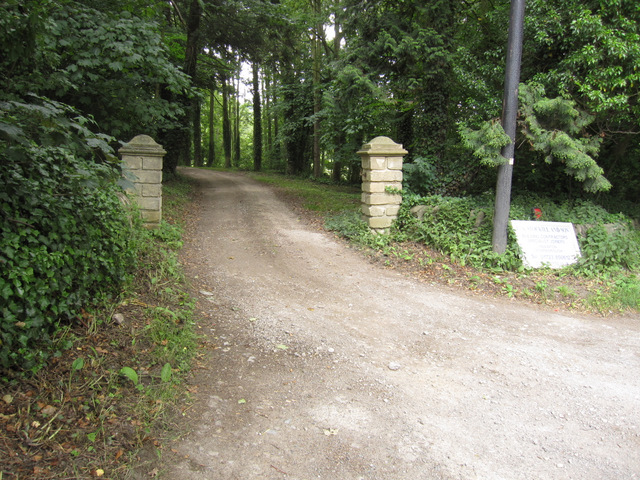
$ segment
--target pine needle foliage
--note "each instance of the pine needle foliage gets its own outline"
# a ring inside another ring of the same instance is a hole
[[[512,141],[505,132],[498,119],[493,119],[482,124],[480,128],[476,130],[463,126],[460,129],[461,138],[465,147],[472,151],[473,155],[479,159],[482,165],[490,167],[496,167],[505,163],[507,159],[501,155],[501,149]]]
[[[604,171],[595,161],[601,142],[600,137],[587,135],[586,128],[593,121],[593,117],[577,109],[574,101],[559,97],[551,99],[546,97],[544,87],[534,84],[521,84],[519,93],[520,105],[520,129],[532,150],[543,155],[546,163],[560,162],[565,165],[565,173],[583,183],[584,190],[591,193],[610,190],[611,185],[604,175]]]
[[[576,108],[575,102],[562,97],[552,98],[546,97],[544,87],[539,84],[520,84],[519,93],[518,146],[527,145],[534,155],[541,156],[547,164],[562,163],[566,174],[581,182],[585,191],[591,193],[608,191],[612,186],[604,176],[604,172],[595,159],[598,154],[601,142],[601,137],[589,135],[587,128],[594,118]],[[479,128],[475,130],[463,125],[459,130],[463,144],[484,166],[495,167],[503,164],[506,160],[501,154],[501,149],[511,141],[497,119],[493,119],[483,123]],[[523,148],[519,148],[516,156],[528,154]]]

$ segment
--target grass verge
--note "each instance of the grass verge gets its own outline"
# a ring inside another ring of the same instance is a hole
[[[303,208],[321,215],[332,215],[340,212],[353,211],[359,209],[361,193],[358,187],[333,185],[295,177],[266,173],[250,173],[249,175],[254,179],[277,188],[281,194],[296,200]]]
[[[139,264],[133,280],[116,300],[86,309],[76,322],[60,331],[54,341],[60,343],[59,354],[50,360],[46,367],[29,376],[11,371],[0,371],[0,479],[43,480],[58,478],[123,478],[128,472],[135,452],[147,441],[153,441],[151,433],[175,407],[183,389],[176,388],[189,370],[196,348],[194,306],[186,288],[184,276],[177,257],[181,244],[182,220],[187,215],[191,197],[189,183],[179,178],[164,185],[165,220],[159,229],[142,232],[139,242]]]

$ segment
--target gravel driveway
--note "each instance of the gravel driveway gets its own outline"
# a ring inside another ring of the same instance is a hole
[[[266,187],[241,174],[186,169],[181,172],[195,179],[202,194],[197,225],[187,237],[182,259],[197,296],[205,340],[191,386],[193,403],[185,409],[182,426],[186,433],[163,447],[161,459],[144,466],[148,473],[171,480],[290,479],[358,480],[473,479],[640,479],[640,318],[605,318],[559,313],[500,299],[475,297],[420,283],[370,263],[362,255],[309,226]]]

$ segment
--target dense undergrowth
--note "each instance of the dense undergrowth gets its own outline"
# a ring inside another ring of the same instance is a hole
[[[164,186],[164,220],[157,230],[145,230],[133,219],[121,225],[120,237],[126,238],[128,264],[123,265],[124,279],[117,287],[109,285],[105,293],[97,289],[97,296],[84,301],[76,312],[55,321],[40,339],[35,338],[20,348],[23,356],[39,359],[24,364],[21,370],[16,366],[0,368],[0,467],[0,479],[96,478],[124,478],[129,470],[133,455],[147,441],[151,441],[151,431],[160,424],[182,394],[176,387],[190,368],[196,345],[193,306],[177,256],[181,245],[182,220],[186,217],[190,196],[189,183],[175,179]]]
[[[0,277],[0,366],[37,370],[55,350],[34,347],[36,343],[50,344],[57,331],[79,315],[86,304],[106,300],[115,294],[128,275],[127,268],[135,259],[136,237],[130,235],[131,228],[127,212],[120,206],[117,162],[105,137],[91,132],[89,120],[81,117],[69,107],[49,100],[36,98],[32,104],[17,102],[1,102],[0,117],[3,136],[0,146],[0,233],[0,263],[2,270]]]
[[[468,264],[480,269],[520,271],[524,269],[515,238],[510,232],[507,251],[501,255],[495,254],[491,247],[493,204],[492,194],[475,197],[449,197],[435,196],[423,197],[408,195],[404,199],[401,211],[393,232],[396,238],[406,238],[413,241],[419,241],[436,248],[450,256],[452,260],[463,265]],[[612,214],[594,203],[582,200],[557,202],[540,196],[529,194],[513,196],[510,212],[510,220],[532,220],[532,210],[536,208],[541,220],[556,222],[569,222],[578,226],[581,233],[578,237],[582,253],[579,262],[567,270],[571,274],[590,276],[611,272],[636,271],[640,268],[640,232],[635,227],[632,219],[621,213]],[[411,208],[421,205],[426,206],[420,219],[411,213]]]
[[[532,194],[514,195],[510,215],[511,219],[530,220],[533,208],[540,209],[542,220],[568,222],[580,226],[578,238],[582,256],[577,264],[560,269],[527,269],[523,265],[513,232],[509,231],[507,252],[501,255],[494,253],[491,246],[493,203],[492,195],[458,197],[405,195],[398,219],[387,235],[372,234],[359,214],[359,191],[345,192],[345,187],[331,187],[306,180],[292,179],[283,176],[257,175],[256,178],[276,186],[289,197],[297,197],[304,208],[312,201],[312,209],[322,214],[326,228],[367,250],[373,257],[389,267],[406,269],[423,280],[467,289],[480,294],[498,295],[557,308],[568,308],[607,314],[613,312],[640,311],[640,235],[637,206],[626,206],[625,213],[604,208],[592,201],[563,199],[556,200]]]

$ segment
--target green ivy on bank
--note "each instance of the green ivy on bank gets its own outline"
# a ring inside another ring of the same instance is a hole
[[[87,127],[91,122],[66,105],[33,96],[24,102],[0,102],[0,133],[4,140],[0,146],[0,244],[0,364],[5,367],[15,366],[27,369],[37,369],[51,353],[47,343],[60,327],[71,322],[81,314],[82,308],[118,291],[135,261],[133,225],[120,200],[121,190],[117,183],[120,176],[117,162],[104,136],[93,134]]]

